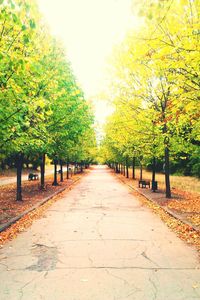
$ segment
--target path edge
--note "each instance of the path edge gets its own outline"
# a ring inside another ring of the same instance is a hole
[[[115,174],[116,178],[117,178],[126,185],[133,190],[137,192],[148,200],[154,204],[155,204],[160,208],[171,216],[173,217],[177,220],[188,226],[192,227],[191,228],[199,233],[200,233],[200,229],[198,228],[190,222],[185,220],[185,219],[178,215],[168,208],[162,206],[152,199],[146,195],[141,191],[137,188],[127,183],[123,179],[119,177]]]

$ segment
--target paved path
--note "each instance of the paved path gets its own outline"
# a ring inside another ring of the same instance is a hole
[[[52,300],[176,300],[185,300],[200,299],[200,273],[197,253],[174,235],[159,218],[137,201],[126,186],[117,181],[106,168],[96,168],[69,192],[63,195],[63,199],[55,203],[46,213],[44,217],[34,222],[31,228],[6,245],[0,252],[0,300],[37,300],[41,299]]]

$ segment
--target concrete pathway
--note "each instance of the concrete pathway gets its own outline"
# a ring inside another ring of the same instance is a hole
[[[142,207],[139,201],[134,197],[126,186],[117,181],[115,177],[110,174],[109,170],[101,167],[95,169],[70,191],[65,193],[63,198],[54,204],[46,213],[44,217],[36,221],[30,228],[0,250],[0,300],[37,300],[41,299],[52,300],[177,300],[185,300],[200,299],[200,266],[196,251],[177,238],[166,226],[163,222],[146,207]]]

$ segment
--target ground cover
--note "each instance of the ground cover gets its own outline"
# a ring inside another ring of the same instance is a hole
[[[175,190],[176,193],[180,192],[181,193],[185,192],[200,193],[200,179],[190,176],[183,176],[171,175],[170,177],[171,187],[173,191]],[[158,181],[158,184],[160,189],[164,189],[165,187],[165,175],[161,173],[156,173],[156,181]],[[151,172],[146,170],[143,170],[143,178],[151,180],[152,176]],[[136,178],[139,179],[139,169],[136,169]],[[130,169],[130,178],[132,175],[132,169]]]

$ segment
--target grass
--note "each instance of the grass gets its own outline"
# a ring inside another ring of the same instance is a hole
[[[187,192],[193,192],[200,193],[200,179],[196,178],[197,177],[185,176],[171,175],[170,177],[171,187],[172,189],[175,188],[178,190],[186,191]],[[165,187],[165,178],[164,174],[160,173],[157,173],[156,176],[156,181],[158,181],[158,184],[159,188],[164,189]],[[143,171],[143,178],[151,180],[152,176],[152,174],[150,171],[144,170]],[[136,169],[136,178],[139,179],[140,174],[140,170],[138,169]],[[132,175],[132,169],[130,169],[130,178]]]
[[[0,168],[0,178],[12,177],[16,177],[16,168],[10,168],[12,169],[1,170]],[[30,168],[23,168],[22,173],[24,175],[26,175],[31,172],[35,173],[39,173],[40,171],[39,167],[38,166],[38,170],[34,170]],[[46,171],[50,171],[53,170],[53,166],[51,165],[46,165],[45,167]]]

